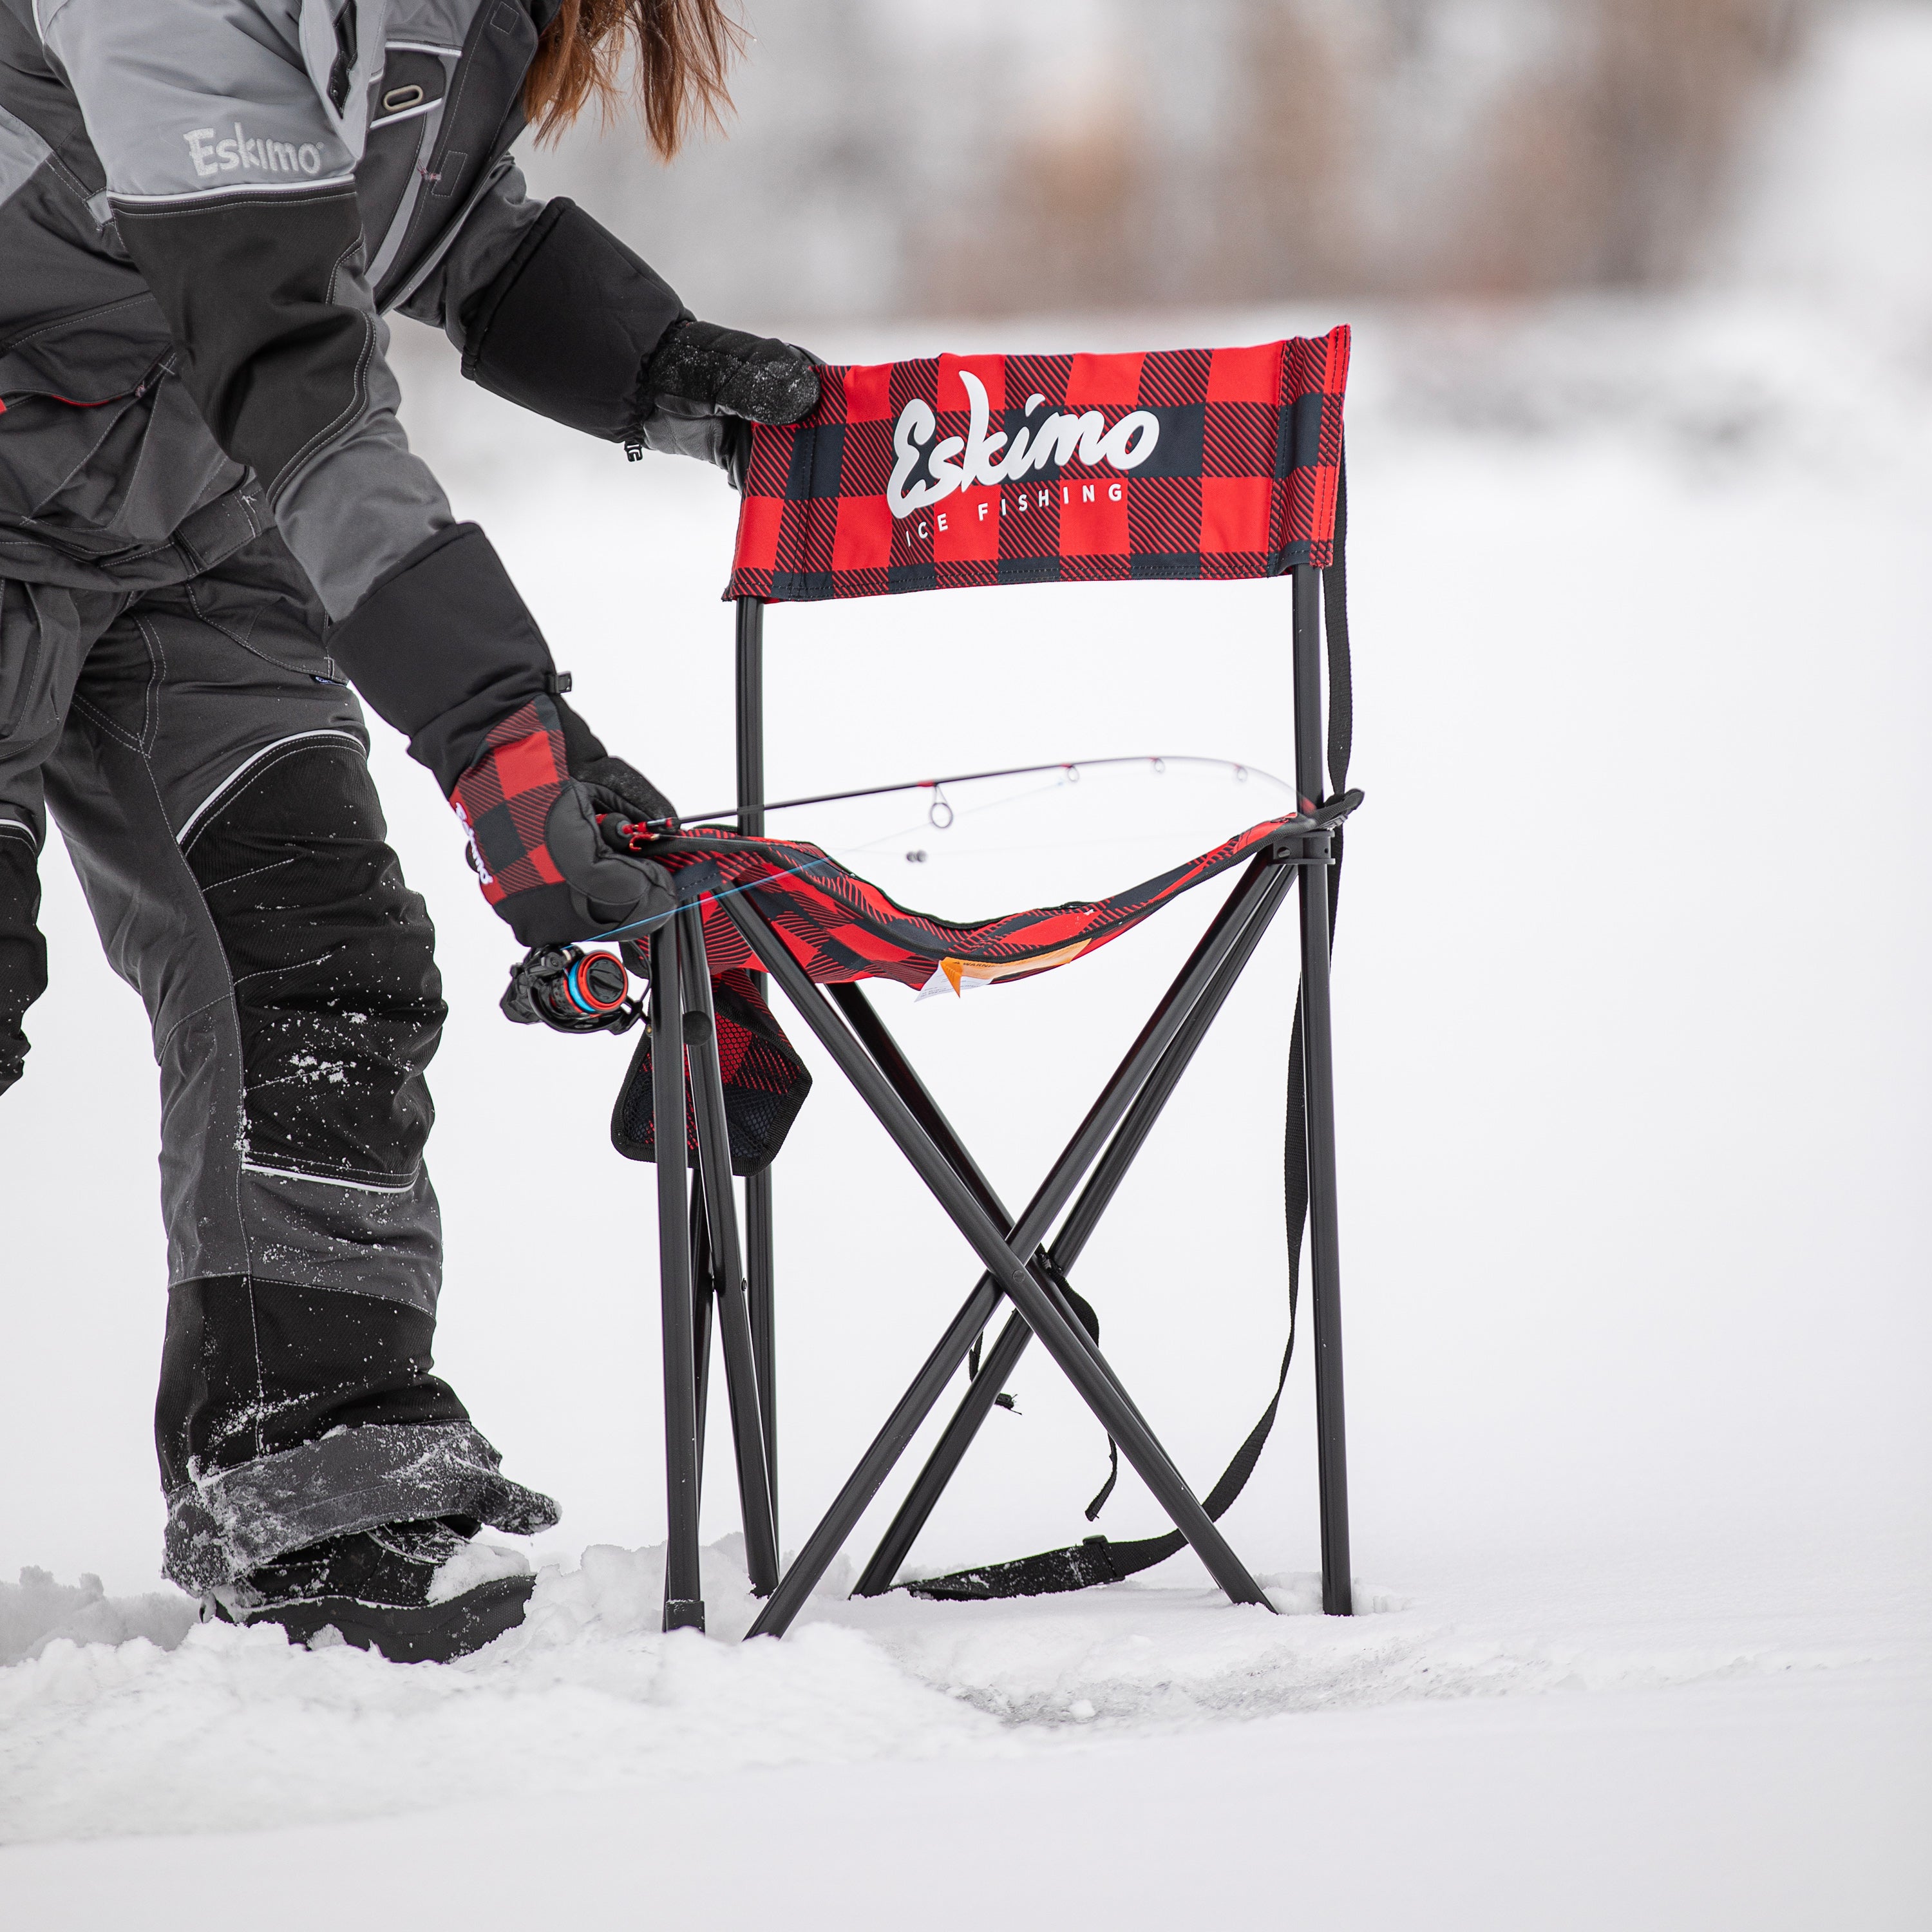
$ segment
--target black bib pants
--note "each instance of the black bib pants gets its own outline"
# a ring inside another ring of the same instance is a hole
[[[155,1429],[168,1512],[166,1571],[195,1592],[324,1536],[385,1522],[453,1514],[526,1532],[555,1520],[554,1505],[497,1474],[498,1456],[430,1364],[441,1256],[437,1204],[422,1160],[433,1111],[424,1076],[445,1016],[426,908],[404,882],[368,772],[361,706],[322,646],[320,614],[302,574],[272,532],[173,584],[125,592],[0,579],[0,1084],[20,1070],[20,1019],[44,983],[44,954],[34,928],[34,864],[50,808],[78,871],[111,964],[145,1000],[161,1081],[163,1196],[170,1256],[169,1311]],[[31,1077],[10,1104],[32,1106]]]

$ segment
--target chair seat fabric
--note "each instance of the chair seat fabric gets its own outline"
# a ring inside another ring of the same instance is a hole
[[[638,849],[701,893],[704,942],[713,975],[759,964],[718,901],[720,892],[746,890],[814,982],[829,984],[880,977],[924,992],[960,993],[1001,980],[1030,976],[1072,962],[1117,938],[1183,893],[1285,838],[1306,833],[1312,821],[1292,814],[1253,826],[1208,853],[1108,898],[1038,908],[980,922],[955,922],[908,909],[810,844],[750,838],[701,827],[639,843]]]

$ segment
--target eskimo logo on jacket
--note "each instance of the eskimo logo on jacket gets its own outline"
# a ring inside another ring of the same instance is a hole
[[[312,141],[298,143],[248,135],[239,122],[232,124],[232,136],[219,136],[215,128],[196,128],[184,133],[196,176],[206,179],[243,168],[262,172],[316,177],[322,172],[323,158],[320,146]]]

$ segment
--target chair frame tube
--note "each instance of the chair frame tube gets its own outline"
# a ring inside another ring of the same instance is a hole
[[[859,987],[814,986],[747,892],[718,902],[984,1263],[986,1270],[790,1568],[778,1580],[749,1634],[781,1634],[794,1618],[1004,1299],[1013,1312],[859,1582],[858,1594],[886,1589],[1028,1342],[1036,1333],[1232,1599],[1272,1607],[1180,1478],[1135,1404],[1054,1284],[1078,1258],[1298,874],[1310,1257],[1324,1611],[1352,1613],[1341,1345],[1330,957],[1330,837],[1318,832],[1260,855],[1234,889],[1016,1224]],[[668,1436],[688,1447],[666,1456],[674,1545],[667,1571],[666,1628],[677,1604],[703,1620],[696,1586],[697,1402],[676,1420],[673,1359],[694,1366],[693,1296],[718,1291],[746,1520],[748,1556],[754,1522],[768,1524],[776,1563],[777,1463],[772,1201],[770,1170],[747,1181],[742,1326],[726,1294],[736,1237],[714,1215],[700,1154],[700,1188],[686,1239],[664,1240]],[[1323,803],[1321,572],[1305,565],[1292,570],[1293,682],[1297,785],[1304,814]],[[764,831],[763,604],[746,598],[736,604],[736,700],[739,826],[748,835]],[[702,923],[694,907],[668,926],[670,969],[704,976]],[[728,1151],[712,1033],[708,1071],[693,1061],[693,1107]],[[660,1216],[681,1233],[686,1226],[682,1163],[659,1162]],[[682,1108],[684,1075],[657,1084],[659,1146],[678,1144],[682,1127],[665,1132],[672,1085]],[[1081,1190],[1048,1251],[1039,1244],[1077,1188]],[[659,935],[652,936],[652,1016],[659,1012]],[[677,982],[676,1003],[694,1011],[691,989]],[[679,1462],[691,1466],[680,1514]],[[674,1338],[674,1301],[684,1310],[682,1337]],[[701,1254],[709,1256],[706,1284],[694,1280]],[[748,1432],[764,1450],[746,1456]]]
[[[769,1166],[745,1182],[746,1246],[749,1316],[760,1400],[774,1523],[777,1519],[778,1468],[772,1177]],[[764,830],[764,604],[748,598],[736,603],[736,727],[739,830],[746,836],[760,836]],[[754,987],[761,998],[765,993],[764,975],[754,975]]]
[[[672,1048],[652,1054],[654,1125],[659,1156],[656,1163],[659,1226],[659,1282],[662,1325],[668,1538],[662,1628],[704,1628],[698,1557],[698,1453],[692,1237],[688,1220],[685,1072],[679,920],[673,919],[651,934],[650,1023],[654,1046]]]
[[[1324,1611],[1333,1616],[1353,1613],[1340,1312],[1340,1242],[1332,1036],[1330,876],[1326,866],[1304,868],[1300,885],[1301,1004],[1308,1176],[1310,1264],[1315,1366]],[[1304,812],[1324,803],[1324,718],[1321,673],[1322,630],[1322,574],[1312,566],[1298,566],[1293,574],[1293,656],[1297,785]]]
[[[701,1480],[704,1434],[705,1382],[710,1351],[710,1309],[716,1303],[722,1344],[749,1579],[755,1594],[767,1594],[779,1578],[776,1521],[765,1446],[764,1408],[740,1248],[729,1153],[729,1138],[710,980],[698,908],[688,905],[680,912],[685,1046],[699,1144],[700,1183],[694,1220],[694,1268],[699,1304],[694,1345],[697,1380],[697,1445]],[[708,1265],[697,1264],[700,1251]]]

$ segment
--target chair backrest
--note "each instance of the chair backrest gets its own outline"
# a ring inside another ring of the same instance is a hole
[[[755,428],[728,598],[805,601],[995,584],[1112,579],[1220,579],[1274,575],[1332,561],[1350,332],[1340,326],[1322,338],[1292,338],[1246,347],[1098,355],[954,356],[824,370],[820,406],[798,425]]]

